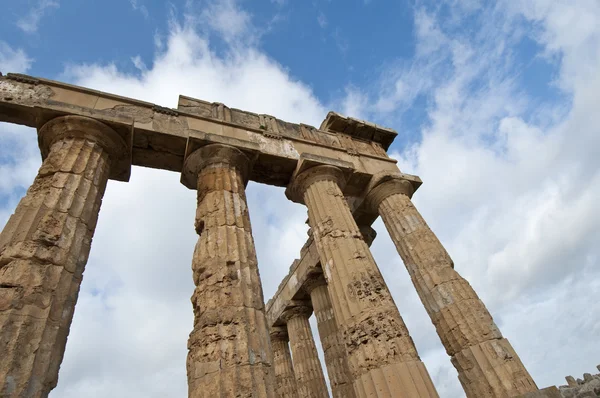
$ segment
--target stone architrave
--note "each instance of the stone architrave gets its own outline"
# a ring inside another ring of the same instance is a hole
[[[334,398],[354,398],[356,397],[349,368],[346,351],[344,346],[339,336],[339,330],[333,313],[333,309],[327,288],[326,280],[320,275],[304,283],[304,288],[310,295],[312,306],[317,322],[318,329],[326,365],[328,372],[332,394]]]
[[[52,119],[39,130],[39,140],[44,160],[33,183],[19,204],[0,235],[0,397],[46,397],[56,385],[68,335],[103,196],[111,172],[111,166],[126,158],[128,148],[122,137],[110,127],[93,119],[75,116],[67,116]]]
[[[272,327],[270,333],[273,356],[273,363],[276,382],[276,396],[280,397],[299,398],[297,385],[289,345],[289,338],[286,326]]]
[[[397,398],[438,397],[428,372],[418,356],[417,351],[397,308],[367,245],[364,240],[354,219],[341,189],[345,181],[344,173],[340,168],[328,165],[316,165],[298,173],[291,182],[286,193],[290,199],[308,206],[309,221],[318,250],[325,277],[327,281],[334,314],[345,346],[355,391],[358,397],[393,397]]]
[[[196,288],[191,299],[195,315],[194,328],[189,336],[187,366],[189,397],[217,397],[226,396],[255,397],[275,397],[275,379],[272,367],[272,356],[264,307],[264,301],[246,199],[245,191],[251,160],[237,148],[212,143],[189,154],[184,164],[182,180],[196,182],[198,204],[196,213],[195,228],[199,235],[192,261],[193,278]]]
[[[488,310],[468,282],[455,271],[453,261],[410,200],[414,191],[410,182],[400,177],[387,176],[381,179],[379,184],[372,188],[367,197],[367,207],[380,214],[393,241],[406,266],[418,293],[454,366],[458,372],[460,381],[468,397],[512,397],[538,390],[536,385],[508,340],[503,337]]]
[[[299,397],[314,398],[328,398],[329,396],[322,369],[318,356],[309,321],[312,310],[309,306],[299,305],[288,309],[283,313],[282,318],[286,321],[293,361],[294,371],[296,377]]]

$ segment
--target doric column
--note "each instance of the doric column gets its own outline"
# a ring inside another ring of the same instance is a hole
[[[276,396],[280,397],[299,398],[297,385],[289,346],[289,339],[286,325],[285,326],[272,327],[270,333],[273,356],[273,363],[276,382]]]
[[[62,360],[71,322],[91,244],[105,187],[112,172],[111,166],[127,157],[127,146],[121,136],[108,126],[92,119],[74,116],[52,119],[39,130],[39,140],[44,160],[33,183],[19,204],[0,235],[0,397],[46,397],[57,384],[59,368]]]
[[[537,389],[536,385],[507,339],[503,338],[492,317],[469,283],[456,272],[451,258],[410,200],[414,189],[409,182],[400,178],[387,178],[372,189],[367,198],[367,206],[380,214],[408,270],[412,280],[444,346],[459,374],[459,378],[468,397],[512,397]]]
[[[345,346],[355,391],[359,397],[438,397],[426,368],[420,360],[413,342],[367,245],[363,239],[340,188],[345,179],[342,171],[337,167],[323,165],[312,167],[298,174],[288,188],[287,195],[293,200],[308,205],[309,221],[318,250],[325,277],[327,281],[335,318]]]
[[[314,398],[325,398],[329,397],[321,365],[318,356],[309,321],[309,316],[313,310],[308,306],[297,306],[286,310],[282,315],[282,319],[286,320],[294,367],[294,372],[296,377],[299,397]]]
[[[187,368],[189,389],[189,397],[235,396],[246,397],[274,397],[275,382],[262,289],[246,200],[245,190],[250,164],[249,158],[239,150],[228,146],[214,144],[205,146],[193,152],[185,159],[182,180],[196,182],[198,201],[195,224],[196,231],[199,235],[192,262],[193,277],[196,288],[191,299],[195,315],[194,328],[190,335],[188,346]]]
[[[329,295],[325,278],[321,275],[307,281],[303,286],[306,291],[310,294],[312,305],[317,321],[318,329],[330,382],[331,391],[334,398],[354,398],[356,397],[349,368],[346,351],[344,346],[340,338]]]

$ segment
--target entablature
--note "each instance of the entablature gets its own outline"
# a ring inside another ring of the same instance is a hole
[[[287,185],[302,155],[312,155],[351,163],[356,174],[354,191],[358,192],[366,186],[371,176],[381,171],[398,172],[395,160],[388,157],[382,143],[346,134],[322,130],[308,125],[291,123],[270,116],[230,108],[220,103],[212,103],[183,96],[179,98],[178,109],[173,109],[134,99],[46,79],[17,74],[0,75],[0,121],[14,123],[38,128],[53,118],[66,115],[75,115],[93,118],[110,126],[116,130],[126,129],[132,133],[132,164],[141,166],[181,172],[187,149],[194,146],[217,143],[253,150],[257,154],[249,180],[276,186]]]

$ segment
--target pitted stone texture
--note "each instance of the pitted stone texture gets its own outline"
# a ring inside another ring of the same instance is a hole
[[[453,269],[453,263],[447,252],[416,209],[407,195],[399,193],[393,193],[379,200],[378,210],[409,272],[410,276],[447,352],[452,358],[468,397],[498,397],[513,396],[536,390],[536,385],[507,340],[503,338],[487,309],[468,282]],[[468,365],[457,357],[469,358]],[[485,353],[484,357],[475,353]]]
[[[363,239],[339,186],[341,172],[330,166],[315,166],[317,170],[309,169],[296,177],[298,185],[294,188],[303,193],[303,201],[309,209],[309,221],[317,246],[328,285],[334,313],[348,357],[349,368],[354,382],[354,388],[360,397],[398,397],[406,391],[416,395],[405,395],[413,397],[438,397],[431,380],[420,360],[413,342],[367,245]],[[411,377],[412,368],[420,370],[419,377]],[[415,368],[410,364],[421,364]]]
[[[299,398],[297,385],[289,345],[289,339],[287,331],[287,327],[274,327],[271,332],[271,342],[273,353],[273,362],[276,381],[276,396],[280,397]]]
[[[200,236],[194,252],[192,266],[194,282],[196,286],[192,299],[195,318],[194,327],[189,339],[187,364],[189,397],[225,396],[230,397],[274,397],[275,384],[268,330],[264,310],[264,303],[245,195],[245,184],[239,164],[231,161],[237,156],[227,156],[225,151],[219,151],[219,157],[210,162],[206,162],[198,174],[198,204],[196,216],[196,229]],[[204,151],[202,159],[206,160],[213,153],[211,148],[205,147],[197,151]],[[185,167],[195,167],[187,163]]]
[[[458,372],[459,378],[467,397],[513,397],[537,390],[537,387],[525,369],[508,340],[503,338],[491,340],[466,348],[453,356],[451,360]]]
[[[311,300],[317,323],[325,360],[328,372],[332,394],[334,398],[352,398],[356,397],[349,368],[347,356],[345,349],[340,337],[326,283],[321,276],[318,281],[311,286],[310,293]]]
[[[294,367],[294,372],[296,376],[299,397],[314,398],[327,398],[329,396],[320,362],[318,356],[309,321],[309,317],[311,312],[310,308],[302,307],[294,307],[283,314],[287,322],[288,332]]]
[[[9,220],[0,236],[0,397],[46,397],[57,384],[59,367],[62,360],[69,330],[103,195],[109,175],[109,155],[98,143],[82,138],[63,138],[53,143],[33,183]]]

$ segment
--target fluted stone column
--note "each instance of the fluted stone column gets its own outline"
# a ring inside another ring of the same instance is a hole
[[[349,368],[346,351],[344,346],[340,338],[337,324],[333,312],[333,308],[330,300],[326,282],[323,276],[319,276],[306,282],[303,287],[310,294],[311,300],[317,323],[330,383],[332,394],[334,398],[354,398],[356,397]]]
[[[314,398],[325,398],[329,397],[321,365],[318,356],[317,351],[311,330],[309,319],[312,309],[307,306],[299,306],[286,310],[282,316],[287,324],[288,332],[294,367],[294,372],[296,377],[299,397]]]
[[[67,116],[51,120],[39,130],[40,147],[45,158],[33,183],[11,217],[0,235],[0,397],[46,397],[57,384],[59,368],[62,360],[85,265],[87,261],[101,203],[113,161],[126,155],[127,147],[122,138],[111,128],[92,119],[74,116]]]
[[[410,200],[414,189],[409,182],[400,178],[389,178],[373,188],[367,198],[367,205],[380,214],[407,268],[419,295],[453,364],[458,371],[460,380],[468,397],[511,397],[537,390],[536,385],[507,339],[503,338],[492,317],[469,283],[456,272],[451,258]]]
[[[273,363],[276,382],[276,396],[280,397],[299,398],[298,391],[291,355],[289,345],[289,338],[286,326],[271,327],[271,342],[273,353]]]
[[[197,181],[198,203],[195,226],[199,238],[194,253],[192,264],[193,276],[196,287],[192,298],[195,320],[188,344],[187,371],[190,397],[274,397],[275,384],[262,289],[246,200],[245,189],[250,163],[247,155],[232,147],[214,144],[200,148],[188,156],[184,165],[182,180],[189,185]]]
[[[420,359],[412,340],[370,251],[362,236],[349,208],[340,187],[344,182],[343,172],[337,167],[324,165],[312,167],[296,176],[286,193],[292,200],[307,204],[310,224],[316,242],[328,287],[334,313],[346,350],[354,387],[358,397],[438,397],[427,370]]]

